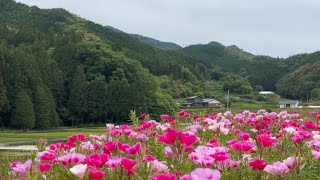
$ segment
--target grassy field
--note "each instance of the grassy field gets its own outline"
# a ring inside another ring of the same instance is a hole
[[[102,134],[106,128],[102,127],[100,128],[82,128],[62,129],[58,130],[40,131],[33,131],[25,132],[8,130],[0,131],[0,143],[8,142],[27,141],[36,141],[41,138],[44,139],[54,139],[65,138],[71,135],[78,133],[82,133],[87,135],[94,134]]]

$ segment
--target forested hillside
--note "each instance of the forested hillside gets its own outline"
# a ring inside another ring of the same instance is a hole
[[[159,47],[120,31],[91,22],[71,14],[64,9],[40,9],[36,7],[31,7],[9,0],[0,0],[0,125],[18,128],[37,128],[41,129],[63,125],[75,125],[95,123],[104,123],[108,121],[119,122],[126,121],[129,110],[135,110],[139,113],[146,112],[154,116],[164,113],[171,113],[178,109],[172,98],[182,98],[196,94],[208,97],[214,97],[223,101],[223,97],[216,94],[214,90],[225,91],[229,90],[233,93],[240,94],[248,94],[262,89],[275,91],[277,82],[281,94],[288,97],[303,98],[303,93],[298,94],[292,90],[292,85],[283,83],[290,77],[289,73],[298,74],[302,78],[301,82],[309,77],[297,72],[301,71],[301,66],[310,67],[309,63],[318,63],[319,53],[294,56],[287,59],[280,59],[263,56],[256,56],[242,50],[235,46],[224,46],[214,41],[205,45],[194,45],[184,48],[167,48]],[[318,85],[313,85],[306,90],[317,92]],[[316,71],[309,71],[313,76]]]

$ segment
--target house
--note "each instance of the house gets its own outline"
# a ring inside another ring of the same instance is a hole
[[[271,95],[276,94],[274,92],[270,91],[260,91],[259,94],[262,95]]]
[[[206,107],[218,107],[218,108],[222,106],[222,104],[218,101],[214,99],[208,98],[203,98],[196,96],[191,96],[193,97],[189,97],[185,100],[188,102],[184,104],[187,104],[190,108],[190,106],[194,106],[201,107],[201,106]]]
[[[202,104],[202,98],[198,96],[191,96],[193,97],[189,97],[186,99],[187,103],[189,103],[193,106],[195,106],[201,104]]]
[[[279,103],[279,107],[282,108],[299,108],[299,101],[297,100],[283,100],[285,101],[280,101]]]

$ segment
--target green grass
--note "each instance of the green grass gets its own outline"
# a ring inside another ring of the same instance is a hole
[[[7,142],[29,141],[36,141],[41,138],[44,139],[54,139],[65,138],[71,135],[78,133],[82,133],[87,135],[94,134],[102,134],[106,128],[102,127],[100,128],[91,128],[63,129],[58,130],[40,131],[32,131],[28,132],[14,131],[9,131],[7,130],[3,132],[0,131],[0,143]]]

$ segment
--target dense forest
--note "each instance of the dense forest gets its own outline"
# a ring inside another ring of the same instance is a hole
[[[12,0],[0,0],[0,125],[7,127],[30,129],[34,128],[43,129],[63,125],[67,126],[87,124],[97,124],[111,121],[117,123],[125,121],[130,110],[134,110],[138,113],[147,112],[152,116],[157,116],[163,113],[172,113],[177,110],[177,106],[172,99],[181,98],[197,94],[208,97],[213,97],[224,100],[216,94],[214,90],[229,91],[239,94],[248,94],[262,89],[276,91],[288,98],[304,99],[306,90],[314,100],[320,98],[320,88],[318,73],[320,52],[299,55],[284,59],[252,55],[235,46],[224,46],[216,42],[203,45],[194,45],[182,48],[172,43],[165,43],[146,37],[127,34],[111,27],[103,26],[76,16],[62,9],[41,9],[17,3]]]

